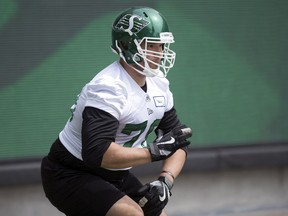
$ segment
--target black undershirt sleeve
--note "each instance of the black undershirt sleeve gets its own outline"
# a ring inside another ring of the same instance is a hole
[[[172,129],[181,124],[176,113],[176,110],[174,106],[173,108],[168,111],[164,113],[164,115],[159,124],[156,130],[159,129],[161,129],[164,133],[165,134],[171,131]]]
[[[104,153],[106,152],[112,142],[114,142],[116,133],[119,123],[117,119],[109,113],[108,113],[103,110],[92,107],[85,107],[85,108],[82,114],[83,121],[82,126],[82,157],[85,164],[90,167],[100,167]]]
[[[165,134],[171,131],[172,129],[181,124],[181,123],[177,115],[175,107],[171,107],[173,108],[166,112],[165,111],[164,115],[155,131],[156,133],[158,129],[161,129],[164,133]],[[182,148],[185,152],[187,156],[188,151],[188,147],[183,147],[185,148]]]

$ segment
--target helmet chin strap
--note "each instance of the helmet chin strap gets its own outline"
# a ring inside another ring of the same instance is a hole
[[[145,65],[143,71],[143,72],[149,76],[153,77],[154,76],[158,76],[162,74],[163,75],[162,71],[158,68],[160,67],[158,65],[157,69],[153,69],[151,68],[146,60],[143,60]]]
[[[147,77],[152,77],[156,76],[161,77],[165,77],[163,76],[158,76],[163,73],[162,72],[162,71],[158,69],[153,69],[147,70],[146,67],[143,71],[143,73],[145,73]]]
[[[139,73],[146,76],[147,77],[152,77],[156,76],[161,77],[165,77],[164,73],[158,68],[160,67],[159,65],[157,69],[152,69],[149,65],[147,61],[144,59],[142,59],[142,62],[144,62],[144,66],[140,64],[140,62],[135,60],[134,56],[133,59],[135,63],[135,66],[132,66],[128,64],[129,66]]]
[[[157,75],[158,71],[157,70],[156,72],[157,68],[154,73],[149,70],[148,70],[142,66],[141,68],[139,65],[140,64],[135,64],[135,66],[133,66],[129,64],[127,64],[129,67],[142,75],[146,76],[147,77],[153,77]],[[161,72],[160,69],[159,72]],[[151,70],[153,70],[152,68]]]

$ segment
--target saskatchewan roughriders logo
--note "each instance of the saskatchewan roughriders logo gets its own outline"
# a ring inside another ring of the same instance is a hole
[[[139,32],[148,25],[149,25],[150,22],[144,18],[140,16],[136,15],[127,14],[121,18],[115,26],[116,29],[120,31],[124,31],[129,33],[131,35]]]

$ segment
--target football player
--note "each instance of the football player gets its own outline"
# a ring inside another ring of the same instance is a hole
[[[158,11],[147,7],[134,7],[126,10],[117,17],[112,26],[112,49],[120,58],[101,71],[88,83],[84,86],[75,103],[71,108],[72,114],[70,118],[56,140],[52,145],[49,154],[43,158],[41,166],[42,183],[46,196],[55,207],[68,216],[144,216],[165,216],[164,208],[170,197],[174,179],[179,175],[186,159],[187,147],[190,143],[188,138],[192,136],[192,130],[179,121],[174,107],[173,96],[169,88],[169,82],[166,78],[168,71],[173,67],[176,54],[169,48],[174,41],[173,35],[169,30],[166,20]],[[160,160],[164,162],[158,178],[144,185],[130,171],[132,167],[138,166]],[[155,130],[157,137],[152,143],[146,143],[147,136]]]

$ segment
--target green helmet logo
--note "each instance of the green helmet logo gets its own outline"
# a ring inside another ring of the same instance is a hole
[[[164,17],[157,11],[151,8],[145,7],[136,7],[125,10],[117,17],[112,26],[112,43],[111,47],[112,51],[119,55],[125,62],[131,66],[138,72],[147,76],[166,76],[169,70],[173,67],[176,53],[169,49],[170,44],[175,42],[172,34],[169,30],[168,25]],[[147,47],[147,43],[163,44],[163,48],[162,52],[152,52]],[[161,63],[156,63],[149,60],[149,57],[157,55],[161,57]],[[149,67],[149,64],[157,65],[157,69]],[[133,67],[133,65],[138,65],[138,67]]]
[[[128,33],[131,35],[137,33],[147,26],[150,22],[142,17],[138,15],[136,15],[126,14],[125,16],[121,18],[115,26],[115,29],[117,29],[120,31],[124,31]]]

